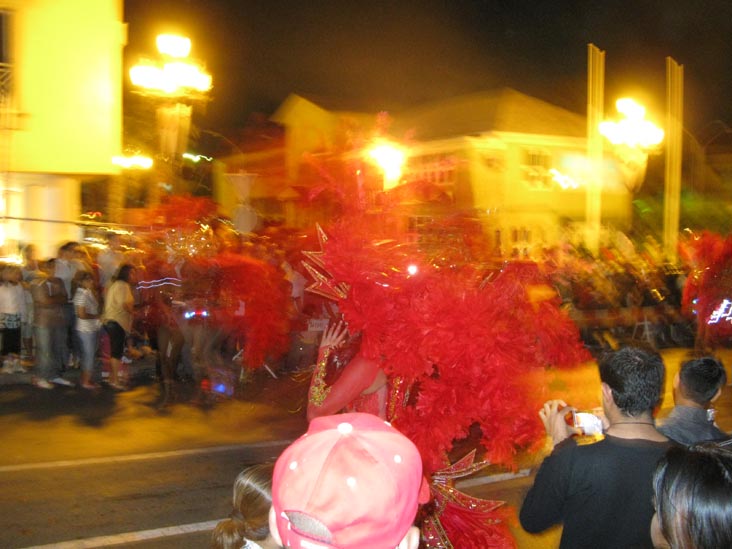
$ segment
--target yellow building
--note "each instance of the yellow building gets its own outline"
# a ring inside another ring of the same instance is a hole
[[[55,255],[55,248],[61,241],[79,239],[80,185],[85,178],[115,174],[116,170],[110,160],[122,150],[122,54],[126,39],[126,28],[123,22],[123,0],[0,0],[1,49],[0,56],[0,217],[4,253],[14,253],[19,243],[31,242],[37,245],[41,256]]]
[[[410,208],[411,226],[416,227],[441,212],[470,211],[478,215],[504,255],[533,255],[538,245],[557,242],[565,228],[580,234],[585,220],[587,170],[586,117],[507,88],[458,97],[391,114],[390,134],[397,140],[409,139],[405,179],[427,181],[440,190],[443,197],[441,207]],[[332,148],[344,123],[357,124],[363,129],[374,126],[376,115],[333,109],[297,95],[291,95],[271,118],[286,127],[285,154],[288,175],[294,183],[299,177],[303,153]],[[602,220],[618,228],[627,229],[631,221],[632,187],[637,174],[630,173],[607,154],[602,177]]]

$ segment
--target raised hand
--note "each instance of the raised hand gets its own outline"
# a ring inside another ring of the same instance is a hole
[[[322,349],[338,347],[347,339],[348,333],[347,325],[343,321],[339,321],[336,325],[330,323],[323,333],[319,348]]]
[[[559,400],[550,400],[545,403],[539,413],[541,419],[547,433],[552,439],[553,445],[555,446],[575,433],[575,429],[567,424],[565,420],[566,414],[574,409],[567,406],[566,402]]]

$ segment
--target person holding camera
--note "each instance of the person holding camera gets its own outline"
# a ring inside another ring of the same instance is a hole
[[[604,438],[582,443],[571,435],[576,434],[576,428],[567,424],[565,417],[574,410],[561,400],[552,400],[545,403],[539,415],[553,444],[553,450],[540,467],[523,503],[520,513],[521,526],[529,533],[537,533],[557,524],[563,524],[560,548],[584,548],[652,547],[650,525],[653,514],[652,497],[652,477],[656,464],[673,443],[656,429],[653,416],[654,408],[659,404],[663,391],[665,369],[662,359],[657,353],[627,346],[605,356],[599,362],[603,413]]]

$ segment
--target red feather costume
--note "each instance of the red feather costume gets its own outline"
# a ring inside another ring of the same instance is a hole
[[[515,468],[516,451],[533,447],[543,441],[545,433],[535,414],[542,404],[540,374],[547,366],[571,366],[590,359],[570,318],[559,309],[559,300],[533,262],[507,263],[490,283],[484,272],[469,264],[439,266],[416,246],[392,240],[371,241],[353,220],[332,229],[330,237],[321,232],[322,253],[309,253],[315,264],[308,268],[317,280],[310,288],[336,299],[350,332],[363,335],[358,355],[309,408],[309,415],[331,414],[356,402],[361,411],[378,412],[415,442],[422,455],[426,474],[433,477],[434,510],[426,516],[422,529],[427,546],[460,548],[510,547],[514,545],[497,503],[476,500],[451,489],[453,479],[476,471],[472,456],[451,466],[449,456],[456,442],[467,437],[476,425],[480,430],[480,441],[489,462]],[[379,391],[363,395],[381,370],[389,381]]]

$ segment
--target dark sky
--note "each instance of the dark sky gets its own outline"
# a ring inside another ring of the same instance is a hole
[[[665,100],[665,57],[670,56],[685,67],[685,126],[702,135],[717,118],[732,126],[732,0],[395,0],[390,2],[374,0],[124,0],[125,18],[129,25],[128,63],[155,49],[154,37],[161,32],[174,31],[187,35],[193,40],[193,56],[202,59],[213,76],[212,100],[199,124],[218,131],[241,126],[253,111],[271,114],[290,91],[330,98],[359,110],[387,110],[460,94],[507,86],[578,112],[585,113],[588,42],[606,51],[606,114],[616,97],[630,93],[645,103],[655,121],[662,123]]]

